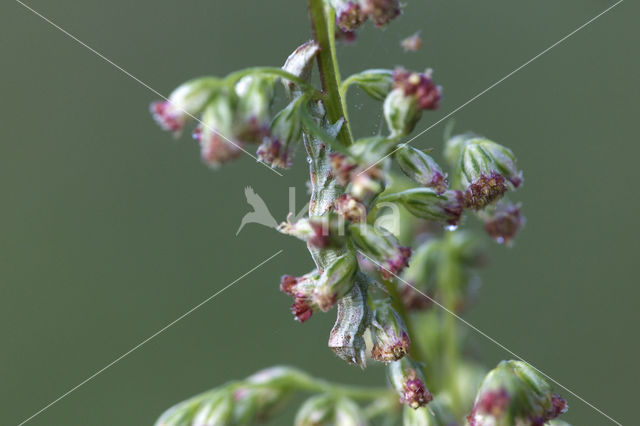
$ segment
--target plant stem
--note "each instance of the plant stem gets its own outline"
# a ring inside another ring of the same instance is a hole
[[[445,314],[442,320],[445,339],[444,344],[444,382],[450,394],[453,413],[460,413],[461,406],[461,402],[457,384],[457,373],[460,354],[459,353],[456,318],[453,315]],[[461,280],[460,273],[460,266],[457,261],[455,251],[451,241],[454,233],[450,232],[445,237],[445,246],[443,259],[440,265],[437,280],[443,296],[443,304],[450,311],[455,312]]]
[[[320,48],[317,58],[323,92],[325,96],[324,105],[331,125],[344,117],[345,122],[337,137],[343,145],[348,146],[353,142],[350,126],[347,116],[347,112],[340,94],[340,75],[337,60],[335,44],[335,12],[330,8],[325,8],[325,0],[308,0],[308,4],[314,37]]]

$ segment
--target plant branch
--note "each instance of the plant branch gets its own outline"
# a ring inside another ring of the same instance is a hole
[[[323,92],[325,96],[324,102],[328,119],[332,124],[344,118],[345,123],[338,135],[338,139],[343,145],[348,146],[353,142],[350,126],[347,116],[347,112],[340,94],[340,75],[337,60],[335,44],[335,14],[331,8],[325,8],[324,0],[308,0],[310,16],[315,39],[320,48],[317,58]]]

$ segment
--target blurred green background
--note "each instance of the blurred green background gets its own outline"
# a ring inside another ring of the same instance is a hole
[[[288,186],[298,187],[298,207],[302,206],[307,170],[301,151],[296,166],[281,178],[247,157],[214,173],[200,163],[197,147],[187,136],[176,142],[153,123],[146,109],[155,95],[18,4],[8,0],[0,6],[0,47],[3,59],[0,83],[0,240],[0,424],[14,426],[278,250],[285,252],[30,421],[30,425],[149,425],[169,405],[225,381],[276,363],[292,364],[329,379],[362,384],[384,383],[383,368],[359,369],[345,365],[325,347],[336,312],[316,316],[303,326],[292,321],[288,298],[277,291],[280,274],[302,274],[312,263],[301,243],[254,224],[234,236],[241,218],[249,209],[242,190],[249,184],[266,200],[279,220],[286,216]],[[522,201],[528,222],[512,251],[493,245],[480,300],[465,318],[625,425],[637,420],[638,298],[637,159],[640,154],[637,133],[639,75],[637,5],[628,0],[455,115],[458,130],[472,129],[514,149],[525,172],[526,184],[514,198]],[[189,77],[205,74],[222,75],[248,65],[280,65],[291,50],[310,37],[305,1],[105,1],[31,0],[28,4],[164,94]],[[434,68],[436,81],[444,86],[445,98],[439,111],[425,114],[418,128],[428,126],[609,6],[611,1],[409,0],[404,15],[383,32],[366,27],[356,44],[339,49],[343,75],[370,67]],[[379,110],[354,92],[353,118],[360,135],[375,130],[380,122]],[[572,408],[564,418],[576,425],[610,425],[605,418],[560,388]],[[483,362],[490,367],[510,355],[479,336],[475,339]],[[398,41],[420,29],[424,46],[418,53],[402,53]],[[441,147],[442,124],[413,142],[417,147]]]

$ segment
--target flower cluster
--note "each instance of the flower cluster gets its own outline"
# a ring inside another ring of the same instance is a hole
[[[401,13],[401,6],[399,0],[329,0],[336,13],[336,24],[344,31],[354,31],[370,18],[376,27],[382,27],[386,25]]]
[[[546,380],[531,366],[521,361],[503,361],[487,375],[479,390],[471,412],[467,418],[469,426],[479,426],[510,425],[514,424],[530,426],[541,426],[568,410],[568,406],[565,400],[553,392]]]
[[[567,405],[529,365],[514,361],[503,362],[482,381],[485,370],[469,361],[457,363],[463,352],[455,320],[432,309],[437,304],[448,314],[460,314],[474,301],[479,287],[478,270],[485,258],[477,235],[463,228],[468,218],[478,218],[491,239],[509,246],[524,224],[520,205],[507,201],[505,194],[520,187],[523,179],[513,151],[491,140],[468,133],[446,138],[441,164],[430,149],[420,149],[405,142],[423,115],[440,107],[443,89],[433,81],[431,70],[416,72],[403,69],[368,69],[341,80],[336,72],[335,36],[350,37],[367,19],[380,28],[401,13],[399,0],[308,0],[316,38],[297,47],[281,68],[249,68],[222,78],[208,77],[192,80],[178,87],[167,100],[152,104],[151,113],[162,128],[178,136],[191,120],[199,121],[194,131],[204,161],[213,167],[233,160],[254,144],[258,160],[272,167],[287,168],[292,165],[297,144],[303,142],[309,166],[310,202],[308,216],[284,221],[277,230],[304,241],[315,265],[310,272],[294,271],[281,277],[280,290],[293,299],[291,311],[295,320],[304,324],[315,314],[335,310],[336,319],[328,338],[328,348],[345,361],[365,368],[368,358],[384,364],[391,388],[373,392],[331,384],[283,367],[269,369],[240,382],[233,382],[180,404],[163,415],[157,425],[251,424],[269,417],[293,392],[310,391],[315,394],[300,407],[294,423],[299,426],[332,424],[365,426],[371,417],[384,416],[384,423],[412,425],[436,424],[461,425],[465,418],[470,426],[539,426],[566,411]],[[353,85],[378,102],[388,130],[374,136],[354,137],[346,112],[347,93]],[[287,105],[277,111],[272,111],[280,81]],[[316,57],[323,90],[314,88],[311,77]],[[365,411],[350,397],[372,401]]]

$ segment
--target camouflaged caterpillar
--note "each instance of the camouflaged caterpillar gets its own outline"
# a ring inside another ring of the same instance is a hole
[[[337,304],[337,317],[336,322],[330,333],[328,345],[337,356],[349,363],[358,365],[363,368],[366,366],[365,345],[363,335],[370,322],[370,312],[367,301],[367,295],[366,278],[362,273],[358,273],[354,285],[348,294],[340,299]]]

